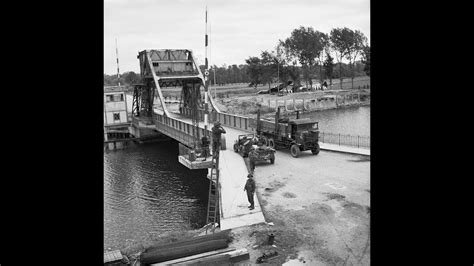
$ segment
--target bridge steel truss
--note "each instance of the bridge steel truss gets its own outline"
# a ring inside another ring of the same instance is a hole
[[[153,100],[157,94],[161,111],[168,117],[171,115],[166,107],[162,91],[163,87],[183,87],[189,84],[204,84],[204,78],[198,66],[193,58],[191,50],[179,49],[163,49],[159,50],[146,50],[139,52],[138,56],[140,67],[140,72],[142,83],[135,87],[134,96],[134,105],[139,108],[134,109],[135,113],[144,116],[151,117],[153,105]]]

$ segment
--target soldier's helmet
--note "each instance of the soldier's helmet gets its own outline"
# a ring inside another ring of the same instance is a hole
[[[214,126],[219,126],[222,124],[218,121],[217,120],[214,124]]]

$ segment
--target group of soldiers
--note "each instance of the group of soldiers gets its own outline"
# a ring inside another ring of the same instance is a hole
[[[213,128],[211,129],[212,133],[212,154],[215,155],[220,147],[221,143],[220,142],[222,133],[226,133],[225,129],[221,126],[220,122],[216,121],[218,122],[215,122]],[[210,142],[207,136],[203,136],[201,139],[201,156],[199,157],[203,157],[205,159],[210,156],[209,146]]]

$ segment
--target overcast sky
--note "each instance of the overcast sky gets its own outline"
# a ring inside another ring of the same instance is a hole
[[[262,50],[273,50],[280,39],[284,40],[291,35],[292,30],[304,25],[328,34],[332,28],[343,27],[362,31],[370,42],[370,0],[364,0],[178,0],[104,0],[104,74],[117,74],[115,46],[115,38],[117,38],[120,69],[121,73],[128,71],[139,72],[138,52],[147,49],[177,49],[182,48],[191,49],[198,60],[198,64],[204,64],[205,52],[204,40],[205,30],[205,9],[207,4],[208,12],[208,32],[210,40],[208,51],[209,63],[219,65],[245,64],[245,59],[251,56],[259,56]]]

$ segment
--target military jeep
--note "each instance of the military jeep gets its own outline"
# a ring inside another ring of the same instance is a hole
[[[269,160],[271,164],[274,164],[275,160],[275,149],[262,145],[252,145],[251,152],[250,150],[249,156],[250,160],[254,161],[255,162],[265,161]]]

